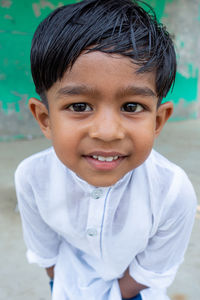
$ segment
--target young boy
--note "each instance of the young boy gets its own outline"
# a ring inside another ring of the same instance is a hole
[[[195,214],[196,198],[190,182],[182,170],[152,149],[154,141],[172,112],[174,106],[169,102],[160,104],[175,80],[176,62],[174,48],[170,36],[162,25],[158,24],[152,12],[146,13],[135,1],[125,0],[86,0],[79,3],[62,7],[50,14],[38,27],[32,41],[31,62],[33,79],[41,101],[31,97],[29,107],[45,136],[52,141],[53,147],[30,157],[22,162],[16,172],[16,186],[25,240],[28,250],[27,255],[30,262],[34,262],[45,268],[54,282],[52,300],[113,300],[128,299],[161,300],[167,299],[166,288],[170,285],[183,258],[189,239]]]

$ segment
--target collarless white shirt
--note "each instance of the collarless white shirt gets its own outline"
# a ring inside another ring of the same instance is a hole
[[[166,294],[166,288],[172,283],[178,267],[182,262],[192,229],[196,207],[196,197],[192,186],[184,171],[153,150],[147,160],[140,166],[127,174],[113,186],[107,187],[93,187],[79,177],[60,162],[55,153],[53,147],[26,159],[18,167],[15,176],[16,188],[23,227],[24,238],[28,249],[27,254],[29,262],[38,264],[42,267],[49,267],[55,264],[54,286],[52,300],[122,300],[117,279],[123,276],[125,270],[129,267],[129,273],[136,281],[149,287],[141,292],[142,300],[164,300],[169,299]]]

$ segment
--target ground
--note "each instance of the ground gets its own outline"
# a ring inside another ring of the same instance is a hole
[[[0,234],[1,238],[0,249],[1,262],[0,283],[0,300],[45,300],[50,299],[48,280],[43,269],[28,264],[25,257],[25,247],[23,241],[19,214],[16,210],[16,198],[14,189],[13,174],[19,162],[26,157],[49,146],[49,142],[39,137],[38,139],[26,141],[18,141],[6,143],[0,142]],[[200,201],[200,120],[176,122],[169,122],[155,144],[155,148],[169,159],[183,168],[187,173],[193,184],[196,191],[199,204]],[[198,206],[195,223],[190,242],[185,258],[184,262],[180,268],[174,282],[167,292],[172,300],[200,300],[200,240],[199,236],[200,226],[200,206]]]

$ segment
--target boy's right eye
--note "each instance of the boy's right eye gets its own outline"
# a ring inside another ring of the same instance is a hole
[[[86,103],[75,103],[70,105],[66,108],[69,110],[75,112],[87,112],[92,110],[92,108]]]

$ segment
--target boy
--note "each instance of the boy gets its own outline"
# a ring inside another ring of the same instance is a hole
[[[86,0],[79,3],[62,7],[50,14],[38,27],[33,39],[31,53],[32,74],[36,89],[42,100],[30,98],[29,107],[45,136],[52,141],[53,147],[30,157],[21,163],[16,172],[16,186],[25,239],[28,249],[27,255],[30,262],[35,262],[46,269],[50,277],[54,280],[52,300],[113,300],[128,299],[161,300],[167,299],[166,288],[170,285],[183,258],[189,239],[194,218],[196,201],[192,186],[184,172],[152,149],[154,141],[172,112],[174,106],[169,102],[160,104],[175,80],[176,60],[172,40],[162,25],[158,24],[152,12],[148,14],[135,2],[128,0]]]

